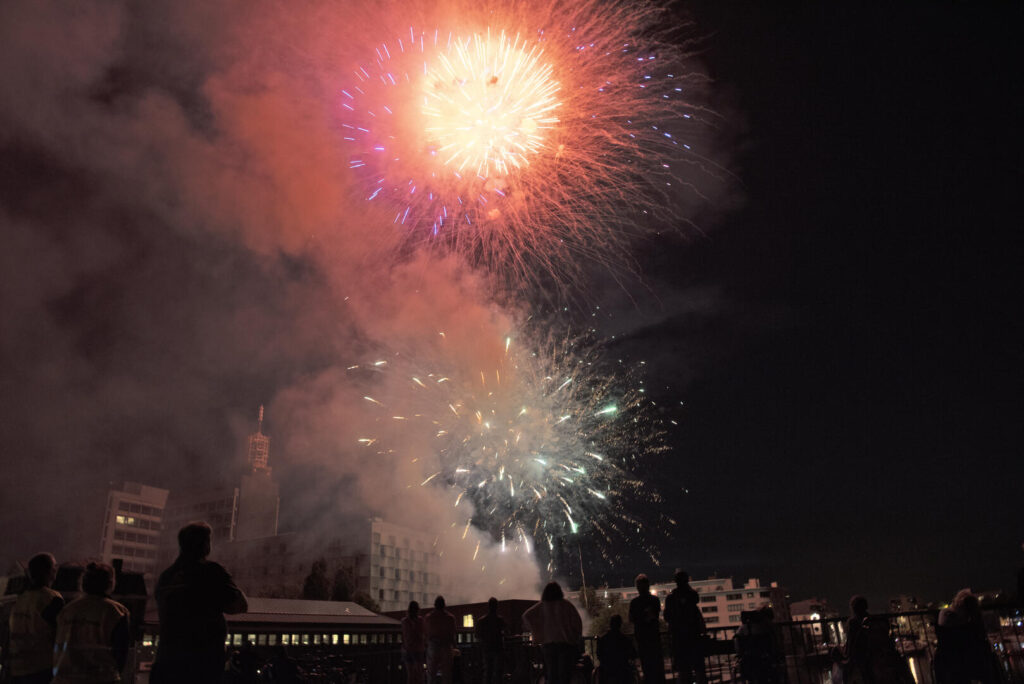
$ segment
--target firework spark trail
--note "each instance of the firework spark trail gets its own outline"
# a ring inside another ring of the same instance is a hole
[[[637,500],[658,501],[656,489],[634,476],[639,459],[665,449],[661,424],[650,415],[653,404],[646,399],[642,382],[622,366],[609,373],[599,371],[598,346],[587,338],[549,339],[534,347],[503,343],[504,350],[494,367],[485,372],[462,372],[450,367],[441,372],[423,372],[401,359],[386,365],[365,364],[350,371],[358,374],[389,373],[396,388],[384,402],[365,397],[375,417],[373,435],[359,441],[367,448],[380,448],[384,454],[397,431],[417,431],[430,441],[437,460],[415,485],[448,488],[454,508],[467,507],[466,531],[471,523],[488,532],[496,543],[531,553],[537,548],[550,564],[558,541],[578,534],[594,540],[607,561],[619,556],[625,546],[639,546],[656,556],[642,526],[629,512]]]
[[[364,57],[338,86],[337,117],[361,199],[384,206],[407,242],[449,249],[511,281],[551,280],[563,284],[574,279],[580,258],[622,268],[624,242],[644,230],[680,224],[683,205],[716,170],[694,150],[707,132],[703,106],[705,78],[691,69],[677,39],[664,39],[667,14],[652,5],[628,0],[568,0],[554,3],[442,3],[418,24],[392,27],[364,50]]]

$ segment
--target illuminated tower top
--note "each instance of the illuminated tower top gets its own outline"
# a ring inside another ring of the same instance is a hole
[[[264,414],[264,406],[260,405],[259,409],[257,431],[249,436],[248,453],[248,460],[251,467],[254,472],[264,472],[269,474],[271,469],[268,464],[269,456],[269,448],[270,438],[262,433],[262,425]]]

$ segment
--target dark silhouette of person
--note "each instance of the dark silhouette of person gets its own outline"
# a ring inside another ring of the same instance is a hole
[[[855,595],[850,599],[851,616],[847,622],[846,676],[848,681],[869,684],[903,684],[914,681],[908,665],[896,649],[890,634],[889,619],[883,616],[873,616],[868,611],[868,602],[863,595]]]
[[[504,641],[507,630],[506,622],[498,613],[498,600],[492,596],[488,601],[488,612],[475,620],[475,630],[477,638],[481,646],[483,658],[483,684],[496,684],[501,681],[503,668]]]
[[[411,601],[408,606],[407,613],[401,620],[402,640],[402,659],[406,674],[407,684],[424,684],[424,669],[426,645],[425,627],[423,618],[419,613],[420,608],[417,601]]]
[[[105,564],[89,563],[82,577],[83,596],[65,606],[58,616],[54,655],[53,684],[112,684],[121,680],[121,673],[126,663],[130,642],[129,610],[124,606],[108,597],[113,588],[115,573],[111,566]]]
[[[664,658],[662,649],[659,616],[661,608],[658,598],[651,593],[649,580],[643,573],[636,577],[635,584],[639,595],[630,602],[629,619],[633,625],[637,648],[643,672],[643,680],[645,684],[658,684],[665,681]]]
[[[1017,575],[1017,600],[1018,608],[1022,611],[1024,611],[1024,564],[1019,569]],[[1024,542],[1021,547],[1024,551]]]
[[[867,599],[861,595],[855,595],[850,598],[849,603],[851,614],[847,621],[846,631],[847,641],[845,657],[846,663],[845,671],[848,678],[852,680],[870,681],[870,652],[865,630],[869,616]]]
[[[241,650],[236,652],[233,661],[234,668],[237,674],[237,681],[246,684],[255,684],[258,682],[260,662],[254,643],[247,639],[242,646]]]
[[[601,684],[634,684],[636,675],[635,662],[637,655],[636,650],[631,639],[621,632],[623,622],[622,615],[615,614],[611,616],[609,623],[609,630],[597,640],[597,655],[599,660]]]
[[[53,654],[58,615],[65,604],[63,597],[51,588],[57,572],[57,563],[50,553],[39,553],[30,560],[27,567],[27,576],[30,586],[19,594],[12,607],[8,622],[7,642],[3,650],[5,655],[5,670],[10,672],[12,684],[49,684],[52,678]]]
[[[699,606],[699,593],[689,585],[690,578],[687,572],[680,570],[675,573],[676,588],[666,597],[664,617],[670,629],[673,666],[682,681],[696,681],[700,684],[705,682],[703,642],[707,631],[704,619]]]
[[[159,576],[155,592],[160,624],[160,636],[151,675],[151,684],[176,684],[183,682],[202,684],[220,682],[225,662],[225,643],[227,628],[224,614],[245,613],[249,607],[246,598],[223,567],[207,558],[211,551],[212,528],[204,522],[194,522],[182,527],[178,534],[180,553],[176,561]]]
[[[750,684],[772,684],[777,681],[775,674],[775,655],[771,627],[774,614],[771,608],[765,607],[756,611],[741,611],[741,624],[734,636],[734,644],[739,665],[741,681]]]
[[[295,662],[289,655],[286,647],[282,645],[278,645],[274,649],[269,665],[272,675],[272,681],[276,684],[299,684],[301,681],[301,673]]]
[[[564,594],[559,584],[553,581],[547,584],[542,593],[541,600],[526,610],[523,615],[524,626],[531,633],[533,640],[541,645],[544,663],[545,680],[547,684],[568,684],[579,653],[582,640],[582,621],[576,608],[564,598]]]
[[[935,668],[938,684],[968,684],[973,681],[989,684],[997,681],[992,652],[977,597],[968,589],[962,589],[955,597],[949,607],[940,612],[936,627],[937,644],[935,658]]]
[[[456,628],[456,624],[454,616],[446,610],[445,599],[441,596],[437,596],[434,603],[434,609],[424,618],[427,650],[426,655],[428,682],[433,683],[439,672],[442,684],[451,684],[453,675]]]

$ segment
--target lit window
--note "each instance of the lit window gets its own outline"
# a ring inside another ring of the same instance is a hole
[[[313,637],[313,641],[314,645],[321,645],[321,635],[316,633]]]
[[[350,634],[347,634],[347,633],[342,635],[342,641],[343,645],[348,645],[351,643],[350,638]]]
[[[235,646],[242,646],[242,633],[232,635],[232,644]]]
[[[298,634],[292,634],[292,645],[299,645],[300,642]]]
[[[309,636],[311,635],[307,634],[303,634],[302,637],[302,645],[309,645],[310,641]]]
[[[281,636],[281,641],[282,645],[290,645],[291,643],[289,634],[284,634],[282,635]]]
[[[467,614],[463,616],[462,625],[465,628],[474,628],[474,619],[471,614]]]
[[[338,645],[339,641],[339,635],[335,633],[331,635],[331,644],[334,645]]]

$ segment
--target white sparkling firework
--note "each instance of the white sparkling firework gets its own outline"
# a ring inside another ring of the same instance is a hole
[[[367,363],[353,373],[387,372],[392,396],[384,405],[374,404],[372,435],[360,441],[364,447],[391,454],[390,444],[412,431],[431,443],[437,460],[415,485],[449,489],[453,507],[467,510],[467,523],[489,532],[496,543],[530,553],[538,552],[550,562],[559,540],[595,544],[607,561],[615,561],[626,548],[643,548],[654,557],[658,555],[645,540],[644,525],[629,512],[638,501],[659,501],[657,490],[634,475],[643,457],[665,450],[661,422],[653,417],[653,404],[646,399],[641,381],[621,365],[608,372],[599,371],[597,347],[584,339],[550,341],[531,350],[505,341],[503,357],[491,368],[464,373],[452,368],[431,372],[417,369],[398,358],[384,369]]]

